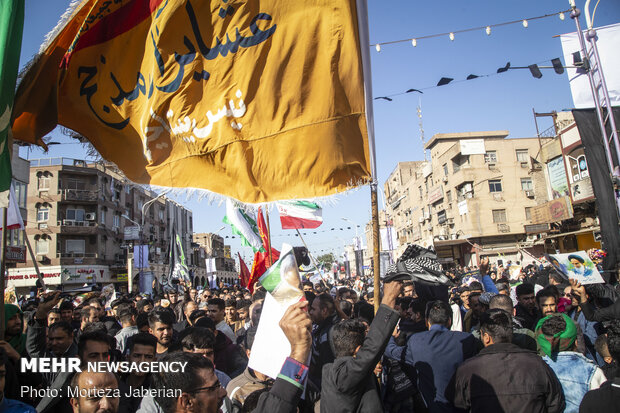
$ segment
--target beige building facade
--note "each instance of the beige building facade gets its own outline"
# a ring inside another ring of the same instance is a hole
[[[542,241],[538,243],[540,236],[526,233],[525,225],[531,224],[531,208],[548,200],[548,194],[543,165],[540,161],[540,147],[549,139],[545,138],[529,138],[507,139],[508,131],[487,131],[479,132],[437,134],[424,146],[430,153],[430,161],[400,162],[384,184],[387,220],[391,220],[397,233],[399,246],[394,255],[396,259],[409,244],[417,244],[427,247],[434,246],[441,262],[447,265],[476,266],[482,256],[488,256],[493,262],[510,260],[531,262],[530,254],[537,257],[543,253]]]
[[[167,273],[167,254],[169,246],[171,222],[175,222],[176,231],[180,235],[189,266],[191,262],[193,221],[191,212],[172,200],[133,184],[120,174],[115,167],[98,164],[89,164],[83,160],[63,158],[50,158],[30,161],[27,207],[26,235],[32,245],[37,263],[47,285],[52,286],[61,284],[76,286],[94,282],[127,284],[127,260],[132,254],[131,245],[140,243],[140,234],[143,244],[148,244],[149,256],[149,270],[158,278]],[[33,262],[28,255],[26,262],[9,271],[8,283],[18,288],[28,288],[34,286],[37,277]],[[142,231],[135,231],[133,240],[125,235],[125,227],[141,226]],[[133,268],[133,274],[137,274],[137,269]]]

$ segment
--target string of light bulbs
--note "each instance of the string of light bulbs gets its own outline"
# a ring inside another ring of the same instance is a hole
[[[483,30],[487,35],[491,35],[492,28],[516,24],[520,24],[526,29],[529,25],[529,21],[547,18],[555,16],[559,16],[560,20],[565,20],[565,13],[570,13],[571,9],[549,14],[500,23],[447,32],[421,36],[398,40],[370,44],[370,47],[375,47],[376,51],[380,52],[382,46],[400,43],[410,42],[413,47],[417,47],[418,41],[431,38],[442,37],[448,37],[451,41],[455,41],[456,34]]]
[[[527,69],[531,66],[536,66],[547,62],[556,60],[561,66],[561,61],[560,58],[549,59],[535,63],[526,67],[511,67],[510,61],[503,67],[497,69],[495,73],[490,73],[481,75],[469,74],[466,79],[456,80],[446,77],[442,77],[436,85],[417,88],[411,88],[406,91],[382,96],[377,96],[372,100],[383,100],[391,102],[394,97],[400,96],[412,93],[414,92],[422,94],[427,90],[445,86],[449,84],[454,84],[468,81],[480,78],[489,77],[502,74],[514,69]]]

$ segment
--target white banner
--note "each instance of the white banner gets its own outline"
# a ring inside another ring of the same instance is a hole
[[[463,200],[458,203],[459,215],[463,215],[468,213],[468,209],[467,200]]]
[[[602,68],[611,101],[611,106],[616,106],[620,105],[620,70],[617,69],[620,65],[620,55],[617,50],[620,50],[620,23],[597,28],[596,29],[598,39],[597,44]],[[568,76],[574,104],[575,108],[594,108],[594,103],[592,93],[587,75],[584,71],[573,68],[567,68],[566,72]],[[573,53],[581,51],[578,37],[576,32],[561,35],[561,41],[563,52],[565,66],[573,66]],[[587,42],[588,55],[592,55],[592,53],[589,42]],[[592,56],[589,60],[593,61]]]

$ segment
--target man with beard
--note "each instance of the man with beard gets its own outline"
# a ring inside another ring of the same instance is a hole
[[[23,315],[19,307],[11,304],[4,304],[5,310],[5,334],[4,332],[5,341],[0,341],[0,347],[3,347],[7,354],[13,361],[17,361],[22,356],[26,354],[26,336],[23,332]]]
[[[545,288],[536,293],[536,301],[539,309],[543,317],[557,312],[557,306],[556,297],[553,291],[549,288]]]
[[[157,341],[157,355],[160,356],[168,352],[168,350],[172,344],[173,340],[173,327],[175,320],[173,313],[167,310],[154,310],[149,315],[149,333],[156,337]]]
[[[516,316],[519,320],[522,326],[533,331],[535,328],[537,322],[540,318],[540,313],[536,305],[536,300],[534,292],[534,284],[524,283],[516,286],[517,305],[515,306]]]
[[[574,267],[570,272],[578,276],[583,277],[587,277],[592,275],[592,269],[585,266],[585,260],[581,257],[575,254],[568,255],[568,259]]]

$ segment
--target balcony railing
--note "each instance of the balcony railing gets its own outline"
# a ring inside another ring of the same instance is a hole
[[[67,189],[63,189],[61,194],[63,201],[97,201],[98,199],[97,191],[83,190]]]
[[[87,253],[72,252],[68,253],[56,253],[56,258],[98,258],[98,253]]]

